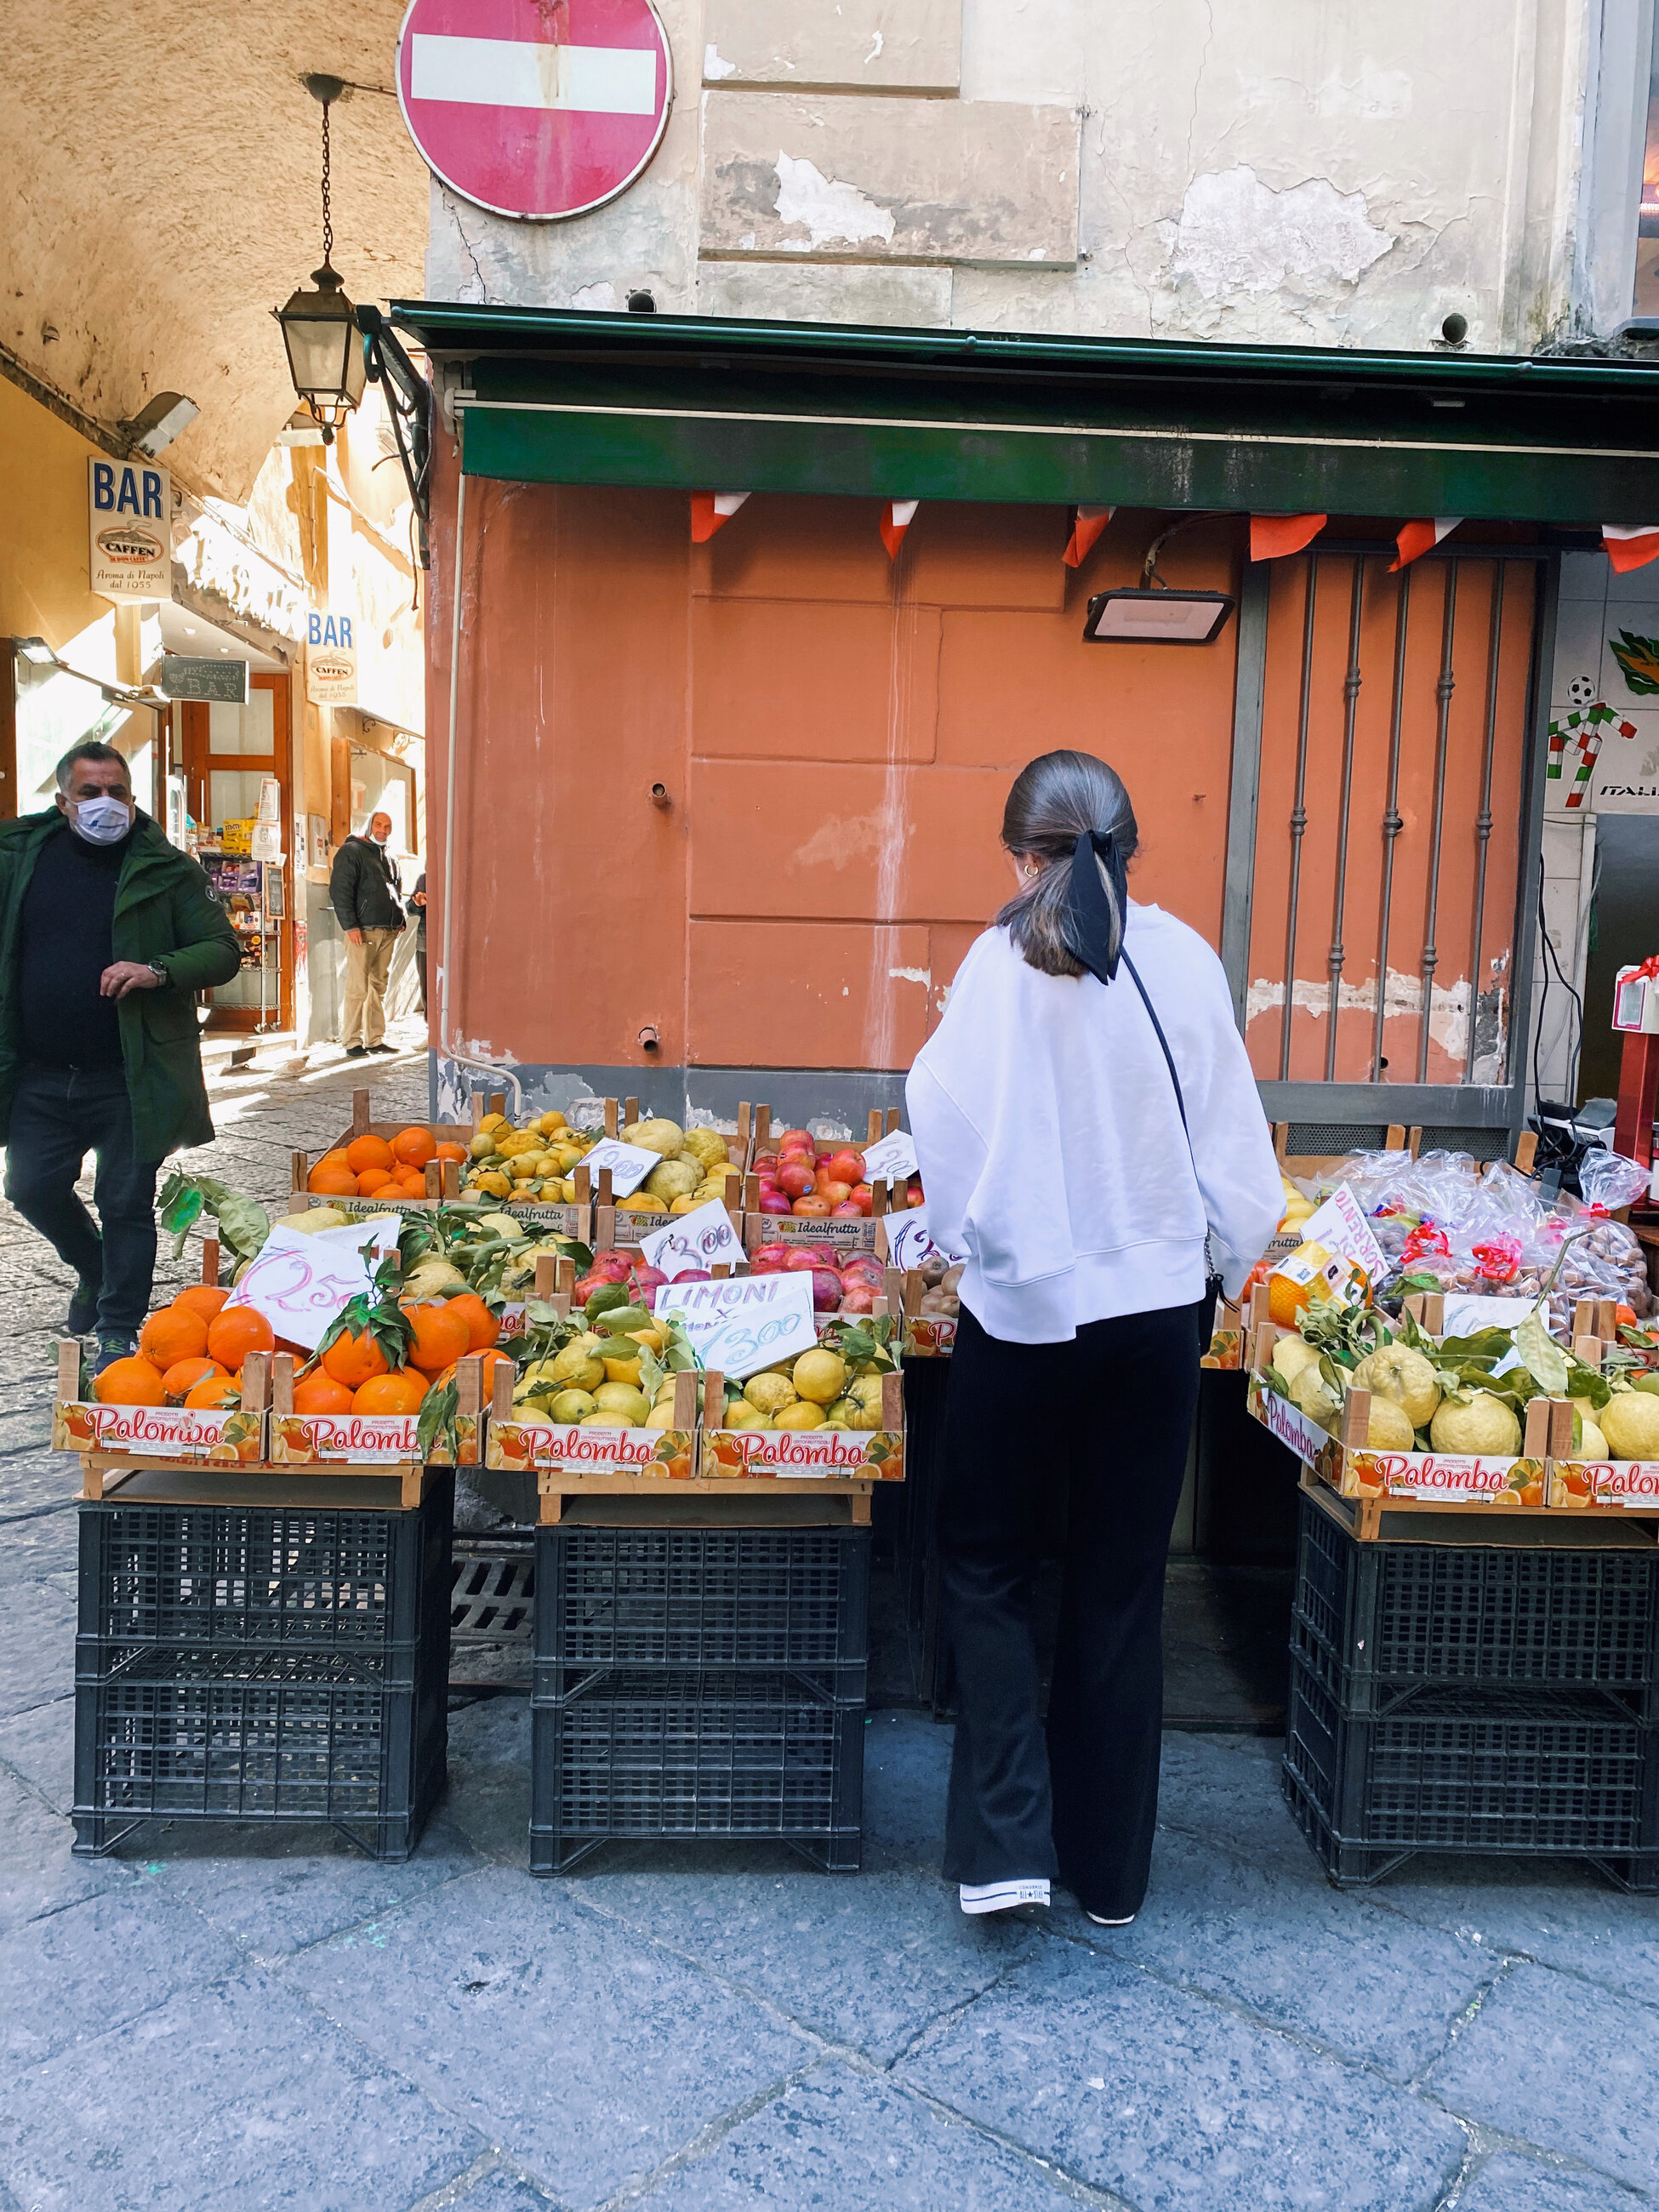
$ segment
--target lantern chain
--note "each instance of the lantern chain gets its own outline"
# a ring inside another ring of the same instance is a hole
[[[325,100],[322,104],[322,156],[321,193],[323,223],[324,263],[331,266],[331,252],[333,239],[331,221],[330,103]]]

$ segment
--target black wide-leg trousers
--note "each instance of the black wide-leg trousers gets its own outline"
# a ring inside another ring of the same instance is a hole
[[[1086,1910],[1114,1920],[1135,1914],[1145,1895],[1156,1815],[1162,1717],[1161,1610],[1169,1539],[1181,1491],[1198,1385],[1200,1305],[1185,1305],[1089,1323],[1069,1342],[1030,1346],[994,1339],[963,1308],[946,1402],[939,1528],[943,1626],[954,1660],[958,1711],[949,1789],[944,1874],[967,1885],[1045,1875],[1071,1889]],[[1068,1507],[1060,1621],[1045,1737],[1034,1601],[1044,1490],[1066,1482]]]

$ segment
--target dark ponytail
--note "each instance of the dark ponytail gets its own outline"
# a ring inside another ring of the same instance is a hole
[[[1042,864],[1036,878],[1002,908],[996,917],[1027,962],[1044,973],[1076,976],[1088,970],[1107,981],[1117,967],[1127,918],[1126,870],[1138,847],[1138,829],[1129,796],[1115,770],[1093,755],[1063,750],[1036,757],[1022,770],[1010,791],[1002,823],[1001,841],[1011,854],[1030,856]]]

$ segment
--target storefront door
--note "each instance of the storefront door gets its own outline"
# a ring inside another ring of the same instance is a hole
[[[200,826],[200,854],[246,940],[244,967],[234,981],[212,991],[210,1028],[240,1030],[287,1028],[292,1024],[291,854],[278,865],[257,864],[234,849],[242,841],[235,830],[222,843],[227,824],[250,823],[257,817],[264,780],[275,777],[280,788],[278,819],[285,833],[292,817],[289,677],[254,673],[246,706],[191,703],[184,708],[184,763],[189,811]]]

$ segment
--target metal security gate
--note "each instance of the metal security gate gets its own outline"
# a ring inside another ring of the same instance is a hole
[[[1223,950],[1240,1020],[1272,1118],[1291,1122],[1291,1151],[1329,1152],[1379,1142],[1389,1123],[1421,1126],[1424,1142],[1498,1157],[1521,1127],[1540,854],[1543,749],[1556,580],[1554,557],[1536,546],[1451,545],[1395,573],[1391,544],[1339,544],[1248,570],[1243,595]]]

